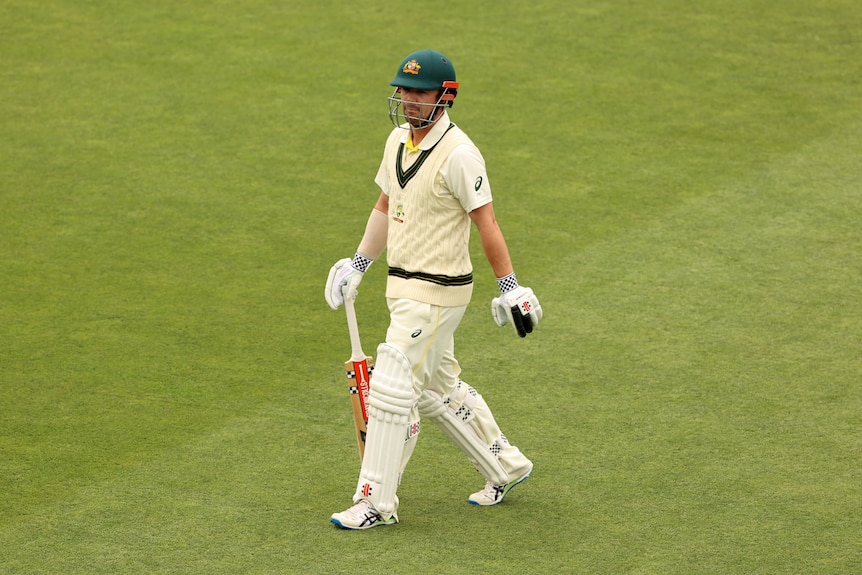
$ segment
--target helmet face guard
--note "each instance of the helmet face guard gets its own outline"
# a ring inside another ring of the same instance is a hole
[[[421,50],[412,53],[404,59],[390,85],[395,87],[395,91],[388,99],[390,119],[394,125],[406,129],[427,127],[432,125],[440,118],[442,108],[451,107],[457,94],[458,85],[454,67],[445,55],[433,50]],[[426,103],[418,104],[419,108],[418,116],[411,116],[405,112],[402,100],[402,89],[407,89],[438,92],[438,98],[435,104]]]
[[[401,95],[402,86],[397,86],[392,95],[388,98],[389,118],[395,126],[405,129],[430,127],[441,117],[440,110],[452,106],[457,93],[458,83],[454,81],[443,81],[436,103],[430,104],[424,103],[416,104],[419,109],[418,116],[407,114],[404,110]]]

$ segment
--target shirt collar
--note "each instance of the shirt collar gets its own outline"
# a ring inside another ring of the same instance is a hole
[[[443,110],[441,116],[422,140],[418,146],[418,150],[427,150],[435,146],[447,131],[451,123],[447,111]],[[410,148],[411,131],[407,130],[401,141]]]

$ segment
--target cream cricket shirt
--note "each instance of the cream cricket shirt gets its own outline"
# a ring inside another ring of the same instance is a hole
[[[389,268],[386,296],[390,298],[406,298],[441,306],[456,306],[469,304],[472,293],[472,266],[469,255],[470,212],[492,201],[491,193],[483,157],[478,149],[465,133],[452,123],[446,111],[414,151],[408,144],[409,130],[395,128],[388,137],[375,182],[389,198],[389,219],[387,243],[387,260]]]

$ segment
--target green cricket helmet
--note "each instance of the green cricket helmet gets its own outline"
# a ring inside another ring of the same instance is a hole
[[[390,85],[397,87],[406,87],[423,90],[432,90],[444,88],[444,82],[455,82],[456,76],[454,67],[449,59],[442,53],[432,50],[422,50],[411,53],[403,60],[395,76]]]
[[[454,67],[449,59],[442,53],[432,50],[421,50],[412,53],[405,58],[399,67],[395,77],[389,84],[395,87],[395,91],[389,99],[389,117],[396,126],[407,128],[412,127],[423,127],[433,124],[440,116],[438,109],[452,106],[457,93],[458,86]],[[405,114],[401,105],[401,88],[408,88],[427,91],[438,90],[439,96],[436,104],[427,106],[435,108],[424,119],[410,116]]]

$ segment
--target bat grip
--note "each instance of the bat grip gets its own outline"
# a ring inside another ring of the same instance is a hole
[[[365,355],[362,350],[361,345],[357,319],[354,306],[355,300],[351,298],[345,298],[344,303],[351,345],[352,359],[357,361],[365,359]]]

